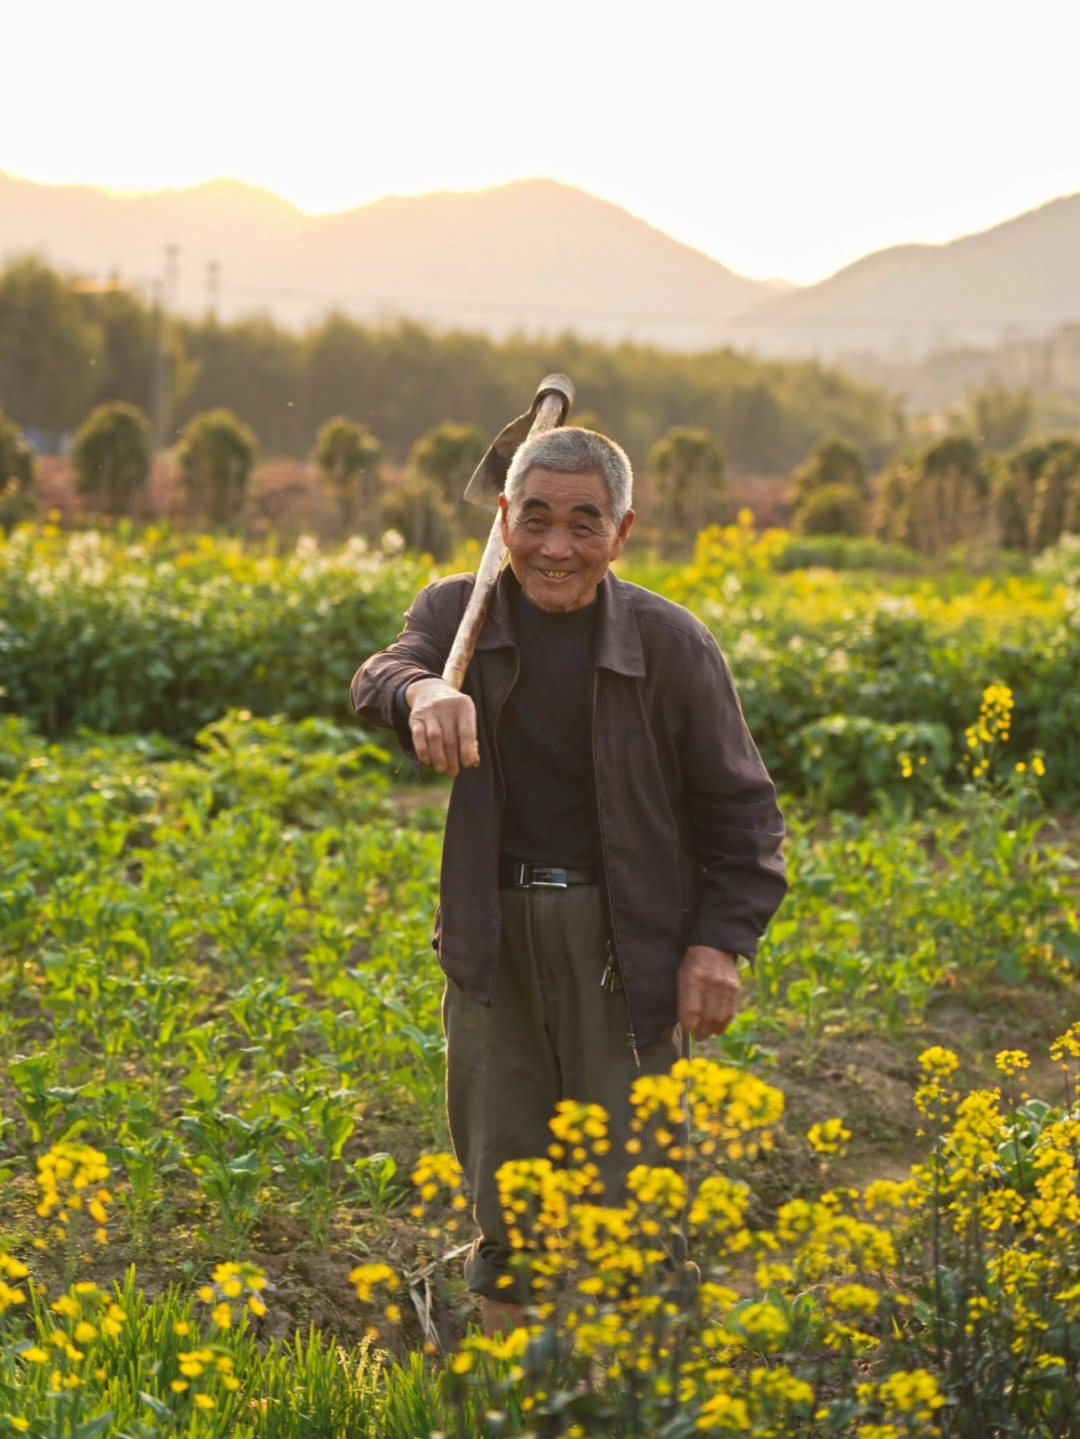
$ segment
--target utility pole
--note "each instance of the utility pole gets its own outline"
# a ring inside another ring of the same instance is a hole
[[[176,312],[178,296],[179,246],[175,241],[166,245],[166,304],[171,314]]]
[[[211,259],[207,266],[207,318],[211,321],[216,321],[221,267],[219,260]]]
[[[151,380],[151,453],[155,454],[163,444],[163,374],[162,331],[163,327],[162,304],[162,281],[159,277],[153,281],[152,329],[153,343],[153,356]]]
[[[166,336],[169,332],[178,301],[179,245],[174,241],[165,246],[165,277],[158,329],[158,362],[156,380],[158,391],[156,406],[159,442],[163,448],[166,443],[166,431],[173,421],[173,405],[171,355],[165,343]],[[156,293],[161,281],[155,287]]]

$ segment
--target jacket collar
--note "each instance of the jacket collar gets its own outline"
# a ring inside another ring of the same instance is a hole
[[[635,678],[645,676],[644,655],[632,597],[633,586],[618,579],[608,571],[598,586],[598,611],[597,665]],[[477,649],[516,648],[511,606],[511,587],[518,585],[508,565],[501,573],[497,582],[488,616],[477,642]]]

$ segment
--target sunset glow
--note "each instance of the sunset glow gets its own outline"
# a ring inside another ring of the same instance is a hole
[[[675,0],[661,8],[556,0],[541,8],[511,0],[491,8],[356,0],[273,7],[121,0],[42,0],[4,14],[5,77],[0,92],[0,170],[45,183],[83,182],[127,191],[179,187],[228,176],[266,187],[311,213],[342,210],[391,194],[480,188],[516,178],[548,175],[615,202],[744,275],[811,281],[887,244],[948,241],[1080,188],[1080,117],[1074,71],[1080,48],[1080,9],[1070,0],[1035,0],[1025,8],[992,0],[977,11],[949,0],[864,4],[844,0]]]

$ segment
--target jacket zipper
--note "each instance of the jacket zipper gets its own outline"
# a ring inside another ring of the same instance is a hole
[[[614,916],[611,904],[611,891],[603,831],[603,821],[596,749],[596,723],[598,692],[598,670],[594,668],[593,699],[590,732],[601,858],[604,877],[605,903],[608,915],[610,937],[607,942],[607,962],[600,981],[603,989],[614,988],[616,978],[621,988],[626,1006],[628,1027],[627,1040],[637,1068],[641,1067],[628,991],[615,936]]]

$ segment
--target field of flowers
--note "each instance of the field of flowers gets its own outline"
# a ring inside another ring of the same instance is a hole
[[[547,1277],[525,1328],[498,1342],[480,1339],[455,1260],[469,1223],[443,1124],[439,976],[428,944],[445,794],[349,722],[345,689],[358,658],[388,637],[429,564],[403,555],[254,555],[203,539],[17,533],[0,561],[0,1015],[0,1434],[264,1436],[729,1435],[1076,1435],[1080,1360],[1080,1027],[1075,825],[1062,803],[1067,747],[1032,700],[1078,645],[1067,554],[1026,578],[890,577],[875,571],[784,570],[781,540],[738,529],[706,535],[694,566],[628,570],[705,614],[728,652],[762,751],[784,787],[793,889],[767,937],[733,1031],[699,1049],[683,1073],[639,1084],[638,1117],[671,1162],[636,1169],[626,1203],[604,1203],[590,1160],[606,1140],[603,1113],[570,1105],[554,1119],[551,1152],[503,1176],[522,1244],[545,1254]],[[703,1281],[696,1294],[666,1257],[672,1223],[682,1215]],[[1065,725],[1077,698],[1064,682],[1054,712]],[[692,1134],[687,1177],[675,1135],[687,1120]]]

